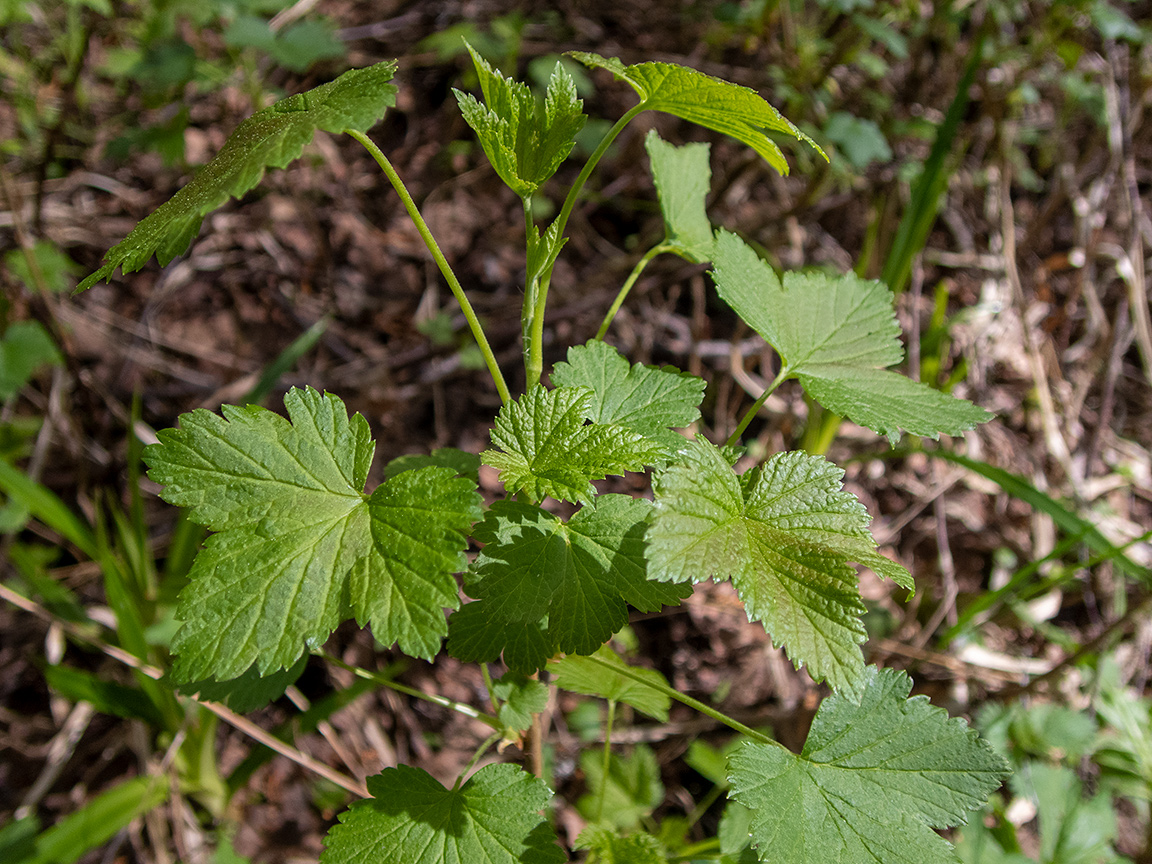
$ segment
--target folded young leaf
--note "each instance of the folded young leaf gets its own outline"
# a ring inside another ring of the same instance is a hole
[[[501,76],[472,47],[468,46],[481,84],[485,105],[470,95],[454,89],[463,116],[476,133],[489,160],[503,181],[522,198],[530,198],[542,184],[552,176],[571,151],[576,135],[584,125],[586,118],[572,78],[560,63],[556,64],[548,85],[543,106],[538,106],[535,96],[527,85]]]
[[[640,108],[665,112],[732,137],[751,147],[783,175],[788,175],[788,165],[781,151],[764,130],[786,134],[806,142],[827,158],[818,145],[751,89],[709,76],[690,68],[668,63],[650,62],[627,66],[616,58],[606,58],[594,53],[570,52],[572,56],[588,66],[606,69],[632,86],[640,98]]]
[[[694,263],[703,263],[711,260],[714,241],[713,229],[705,210],[705,200],[710,188],[709,144],[703,143],[688,144],[678,147],[663,141],[654,130],[649,130],[645,142],[665,224],[666,237],[665,243],[672,246],[677,254]]]
[[[646,535],[649,578],[680,583],[730,579],[745,605],[749,620],[758,620],[798,667],[803,662],[816,680],[826,679],[835,687],[854,687],[865,666],[858,645],[866,636],[861,617],[865,608],[858,591],[856,571],[847,563],[854,560],[893,576],[903,574],[902,585],[912,585],[903,569],[878,555],[867,527],[870,518],[862,505],[841,487],[843,471],[819,457],[798,452],[778,453],[760,468],[738,477],[720,449],[701,438],[687,443],[675,461],[655,475],[655,510]]]
[[[499,719],[506,727],[515,731],[526,731],[532,725],[532,715],[543,712],[547,706],[550,691],[546,684],[516,672],[509,672],[493,683],[492,696],[501,702],[498,712]]]
[[[540,813],[552,796],[542,780],[511,764],[492,764],[482,767],[458,788],[447,789],[424,770],[403,765],[366,779],[372,798],[355,802],[337,818],[341,821],[328,832],[320,864],[360,864],[364,862],[439,862],[446,864],[561,864],[567,859],[546,819]]]
[[[640,470],[661,458],[661,449],[657,443],[621,425],[584,422],[592,409],[593,393],[584,387],[563,387],[549,391],[538,385],[518,400],[502,407],[490,435],[492,442],[502,450],[488,450],[481,454],[484,463],[499,470],[501,482],[510,493],[524,491],[536,502],[548,497],[575,502],[590,503],[595,495],[595,489],[590,481],[614,474]]]
[[[446,631],[442,608],[455,608],[459,602],[453,574],[465,568],[466,531],[482,513],[475,483],[442,466],[405,472],[386,482],[367,499],[362,492],[373,451],[367,424],[359,414],[350,417],[339,398],[310,389],[289,391],[284,400],[291,422],[258,406],[223,406],[223,418],[201,409],[181,417],[179,429],[163,430],[144,454],[151,478],[165,487],[161,496],[170,503],[191,508],[189,518],[216,531],[195,561],[176,613],[183,623],[174,640],[177,680],[192,681],[210,677],[223,681],[241,675],[255,663],[262,675],[291,666],[310,645],[320,644],[351,610],[361,622],[370,621],[377,639],[386,644],[398,641],[403,651],[431,659]]]
[[[497,501],[472,535],[485,546],[465,577],[465,591],[475,599],[450,617],[448,651],[463,661],[493,661],[503,653],[505,663],[515,671],[534,672],[558,652],[590,655],[627,622],[627,605],[649,612],[676,603],[688,592],[683,587],[649,582],[646,577],[643,534],[651,503],[621,495],[602,495],[566,522],[539,507],[512,501]]]
[[[346,72],[337,79],[306,92],[290,96],[249,117],[238,126],[219,153],[188,184],[136,226],[128,236],[105,255],[105,264],[78,284],[78,292],[112,276],[118,266],[125,274],[141,269],[154,253],[162,266],[185,251],[198,232],[203,217],[232,198],[240,197],[259,183],[267,167],[282,168],[297,158],[317,130],[335,133],[350,131],[367,132],[395,102],[396,87],[389,83],[395,71],[395,60]]]
[[[957,435],[993,417],[983,409],[885,369],[904,359],[891,293],[882,283],[848,274],[834,277],[823,273],[786,273],[783,280],[738,236],[720,230],[715,244],[713,276],[720,296],[781,355],[785,377],[797,377],[806,391],[826,408],[897,441],[902,430],[936,439],[941,433]]]
[[[752,839],[761,861],[777,864],[808,864],[817,860],[853,864],[955,864],[950,845],[932,830],[964,823],[967,811],[978,809],[1008,774],[1005,762],[960,719],[951,719],[923,696],[907,699],[912,682],[904,672],[869,666],[865,673],[859,702],[835,692],[820,705],[801,755],[795,755],[779,745],[747,742],[729,759],[733,799],[752,810]]]
[[[591,389],[594,395],[585,418],[593,423],[619,426],[637,433],[660,444],[666,458],[684,446],[684,438],[672,429],[687,427],[700,417],[698,407],[706,386],[703,379],[670,366],[656,367],[636,363],[630,366],[615,348],[601,341],[591,341],[584,345],[569,347],[566,362],[557,363],[550,378],[556,387],[581,387]]]
[[[662,690],[635,680],[636,675],[668,688],[667,680],[656,670],[629,666],[606,645],[600,647],[592,656],[628,671],[629,675],[607,668],[601,663],[586,656],[570,655],[548,664],[548,671],[555,676],[555,684],[562,689],[624,703],[662,722],[667,722],[671,698]]]

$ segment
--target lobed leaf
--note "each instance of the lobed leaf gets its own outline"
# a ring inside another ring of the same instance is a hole
[[[238,126],[219,153],[188,184],[136,226],[128,236],[105,255],[104,265],[77,285],[78,292],[112,276],[118,266],[124,274],[140,270],[154,254],[162,266],[185,251],[198,232],[203,217],[232,198],[239,198],[259,183],[266,168],[283,168],[298,157],[317,130],[335,133],[350,131],[367,132],[395,102],[396,87],[390,83],[396,68],[395,60],[346,72],[337,79],[300,94],[292,95],[249,117]]]
[[[656,367],[637,363],[630,366],[615,348],[601,341],[590,341],[584,345],[569,347],[566,362],[557,363],[551,376],[553,384],[559,388],[589,388],[593,394],[585,418],[593,423],[619,426],[637,433],[659,444],[666,459],[683,446],[684,437],[672,429],[689,426],[700,417],[698,406],[703,396],[705,382],[700,378],[670,366]]]
[[[688,144],[678,147],[663,141],[653,128],[646,134],[645,143],[665,225],[665,243],[671,246],[677,254],[694,263],[703,263],[711,260],[714,241],[713,229],[705,209],[705,200],[710,188],[709,144],[703,143]]]
[[[543,667],[556,652],[591,654],[627,622],[627,604],[648,612],[679,601],[686,593],[683,588],[647,581],[643,534],[650,507],[649,502],[620,495],[602,495],[566,522],[536,506],[512,501],[497,501],[472,534],[484,546],[465,578],[465,592],[476,599],[450,616],[448,649],[457,659],[490,662],[502,654],[506,664],[515,671],[532,672]]]
[[[783,284],[768,265],[736,235],[722,231],[717,233],[713,275],[719,295],[782,356],[784,377],[797,377],[806,391],[823,406],[897,442],[901,429],[936,439],[941,433],[956,435],[992,418],[992,414],[964,400],[958,399],[884,368],[903,361],[903,353],[890,290],[879,281],[862,279],[852,274],[835,276],[819,273],[785,273]]]
[[[523,199],[530,198],[543,183],[552,176],[571,151],[577,133],[582,129],[586,119],[572,79],[561,63],[557,63],[548,84],[543,104],[538,106],[536,98],[528,86],[499,75],[472,46],[468,46],[483,91],[484,105],[468,94],[454,90],[462,115],[476,133],[489,160],[503,181]]]
[[[622,837],[614,831],[601,825],[594,824],[588,826],[579,834],[574,845],[577,850],[587,850],[594,856],[593,860],[607,864],[667,864],[668,860],[663,847],[659,840],[652,835],[642,832]]]
[[[524,491],[536,502],[548,497],[589,504],[595,495],[591,480],[638,470],[660,458],[660,447],[642,435],[620,425],[584,422],[593,405],[593,393],[585,388],[564,387],[549,391],[538,385],[518,400],[504,406],[497,417],[491,435],[492,442],[502,450],[488,450],[481,454],[484,463],[499,470],[502,483],[510,493]]]
[[[358,864],[369,861],[433,864],[561,864],[567,859],[546,819],[540,813],[552,796],[542,781],[512,764],[491,764],[483,767],[457,788],[447,789],[423,770],[409,766],[392,767],[366,780],[372,798],[354,802],[328,833],[320,864]]]
[[[615,752],[611,755],[606,776],[601,753],[589,748],[581,752],[580,763],[590,792],[577,800],[577,807],[585,819],[626,831],[635,830],[663,801],[665,793],[655,752],[649,747],[640,743],[628,757]]]
[[[951,846],[932,830],[964,823],[967,811],[979,808],[1005,777],[1007,765],[961,719],[951,719],[923,696],[907,699],[912,683],[904,672],[868,667],[863,677],[862,694],[857,701],[836,692],[821,704],[802,752],[795,756],[780,745],[745,742],[731,758],[729,774],[734,800],[752,810],[751,835],[761,861],[777,864],[807,864],[814,861],[836,861],[842,864],[942,864],[955,861]]]
[[[752,90],[676,64],[649,62],[626,66],[618,58],[606,58],[594,53],[569,52],[587,66],[607,69],[634,88],[640,99],[639,108],[665,112],[732,137],[751,147],[782,175],[788,175],[788,165],[781,151],[765,131],[782,133],[806,142],[825,158],[823,151],[807,136]]]
[[[166,502],[190,508],[190,519],[216,531],[196,558],[176,613],[183,623],[173,642],[178,680],[234,679],[256,664],[261,676],[292,665],[309,646],[321,644],[340,621],[353,613],[361,624],[371,622],[377,640],[431,659],[447,629],[442,610],[459,604],[453,573],[464,569],[468,527],[480,516],[480,500],[473,481],[455,476],[454,469],[434,466],[398,474],[366,498],[362,492],[373,450],[366,421],[358,414],[350,418],[339,398],[310,389],[289,391],[285,398],[289,421],[258,406],[223,406],[223,418],[201,409],[181,417],[180,429],[160,431],[159,443],[146,448],[144,458]]]
[[[834,687],[855,687],[864,669],[858,645],[866,636],[860,617],[865,610],[849,560],[864,563],[888,574],[903,575],[901,584],[912,585],[903,569],[878,555],[867,527],[870,518],[860,502],[840,487],[843,472],[820,457],[794,452],[777,454],[760,468],[737,477],[721,450],[703,439],[688,442],[676,461],[658,473],[654,481],[655,511],[646,535],[649,578],[679,583],[730,579],[745,605],[749,620],[758,620],[798,667],[803,662],[816,680],[827,679]]]
[[[501,703],[498,710],[498,717],[505,727],[517,731],[527,730],[532,725],[532,715],[542,713],[547,707],[549,692],[547,685],[521,674],[514,672],[509,672],[493,683],[492,696]]]

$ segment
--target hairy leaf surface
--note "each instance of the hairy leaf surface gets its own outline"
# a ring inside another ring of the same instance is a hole
[[[511,494],[523,490],[536,502],[548,497],[589,504],[595,495],[591,480],[638,470],[660,458],[660,447],[644,436],[621,425],[584,422],[592,410],[593,393],[586,388],[562,387],[550,391],[538,385],[518,400],[502,407],[490,435],[492,442],[501,449],[485,451],[482,455],[484,463],[499,470],[502,483]]]
[[[798,756],[778,745],[747,742],[729,759],[733,799],[752,810],[752,837],[761,861],[777,864],[808,864],[815,861],[835,861],[845,864],[949,864],[956,860],[948,843],[932,830],[962,824],[968,811],[977,809],[1002,782],[1008,766],[960,719],[950,719],[923,696],[907,699],[912,684],[906,673],[869,666],[859,702],[836,692],[821,704],[802,752]]]
[[[544,782],[512,764],[490,764],[478,770],[457,789],[447,789],[425,771],[409,766],[390,768],[366,781],[373,798],[354,802],[327,835],[320,864],[361,864],[365,862],[407,862],[424,864],[561,864],[567,859],[541,811],[552,797]]]
[[[646,134],[645,142],[665,224],[666,243],[674,247],[677,254],[694,263],[703,263],[711,260],[714,241],[713,229],[705,211],[705,200],[710,188],[711,174],[709,160],[710,146],[705,143],[693,143],[677,147],[662,140],[654,129]]]
[[[621,495],[603,495],[565,522],[538,507],[514,501],[497,501],[473,532],[475,539],[486,545],[465,577],[465,591],[475,599],[450,617],[449,651],[461,660],[490,662],[502,654],[507,665],[518,672],[534,672],[558,652],[590,655],[627,622],[627,604],[648,612],[679,602],[686,592],[684,588],[647,581],[644,557],[644,528],[650,509],[650,502]]]
[[[607,69],[634,88],[644,109],[662,111],[732,137],[751,147],[782,175],[788,174],[788,166],[782,152],[766,132],[782,133],[806,142],[823,155],[823,151],[809,138],[751,89],[709,76],[690,68],[669,63],[649,62],[627,66],[616,58],[606,58],[594,53],[570,52],[572,56],[589,66]]]
[[[552,176],[571,151],[575,138],[586,120],[573,80],[562,64],[557,63],[548,84],[543,104],[538,107],[535,95],[526,84],[501,76],[472,47],[468,46],[481,84],[484,100],[484,105],[468,94],[454,90],[463,116],[476,133],[489,160],[503,181],[522,198],[530,198],[543,183]]]
[[[595,423],[619,426],[637,433],[659,444],[665,456],[670,456],[684,445],[684,437],[671,430],[689,426],[700,417],[698,409],[705,387],[703,379],[670,366],[656,367],[636,363],[630,366],[615,348],[601,341],[590,341],[584,345],[569,347],[566,361],[555,365],[551,378],[556,387],[581,387],[590,389],[594,393],[584,418]]]
[[[785,376],[798,378],[805,390],[823,406],[884,435],[894,444],[903,430],[937,439],[941,433],[956,435],[992,418],[985,410],[884,368],[903,361],[903,353],[890,290],[878,281],[861,279],[853,274],[841,275],[786,273],[782,284],[771,267],[737,236],[721,230],[716,237],[713,274],[719,295],[781,355]]]
[[[400,473],[366,498],[362,492],[373,451],[367,424],[358,413],[350,419],[339,398],[310,389],[289,391],[285,399],[290,421],[262,408],[223,406],[223,418],[202,409],[182,416],[179,429],[160,431],[160,443],[147,447],[144,457],[167,502],[190,508],[190,519],[215,530],[196,559],[176,613],[183,623],[174,640],[177,678],[186,681],[212,677],[222,681],[242,675],[254,662],[262,675],[291,666],[309,645],[319,645],[349,613],[372,625],[377,639],[386,644],[398,641],[405,653],[432,658],[446,629],[442,609],[459,605],[453,573],[465,568],[466,531],[481,514],[475,483],[442,466]]]
[[[688,443],[678,459],[657,474],[654,483],[656,506],[646,537],[650,578],[678,582],[730,579],[745,605],[749,620],[759,620],[797,666],[804,662],[815,679],[827,679],[834,687],[854,686],[864,669],[858,644],[866,637],[860,615],[866,610],[858,592],[856,572],[847,562],[886,562],[885,569],[903,570],[875,553],[875,544],[867,528],[869,517],[862,505],[841,487],[843,472],[823,459],[799,452],[779,453],[758,469],[738,477],[718,447],[700,438]]]
[[[118,266],[125,274],[141,269],[154,253],[162,266],[185,251],[198,232],[204,216],[234,197],[239,198],[259,183],[267,167],[282,168],[297,158],[317,130],[335,133],[350,131],[367,132],[395,102],[396,87],[390,83],[396,68],[395,60],[346,72],[335,80],[279,101],[241,122],[217,155],[188,184],[136,226],[128,236],[105,255],[105,264],[78,284],[78,292],[112,276]]]

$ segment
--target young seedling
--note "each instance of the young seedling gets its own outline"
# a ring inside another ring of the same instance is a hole
[[[527,391],[511,394],[471,303],[393,166],[366,133],[394,102],[393,63],[381,63],[277,103],[248,119],[193,181],[136,228],[79,287],[141,268],[153,254],[164,264],[187,249],[206,213],[255,186],[267,167],[284,167],[318,130],[349,134],[369,150],[400,197],[462,308],[503,403],[482,461],[497,470],[507,495],[486,507],[476,488],[476,457],[447,449],[387,466],[384,483],[365,491],[374,448],[367,422],[331,394],[293,389],[285,398],[288,419],[254,405],[188,413],[144,455],[163,497],[215,532],[200,552],[180,600],[172,675],[179,682],[228,682],[287,670],[349,617],[410,656],[433,660],[440,651],[483,664],[502,659],[510,672],[489,687],[498,715],[478,715],[495,730],[450,789],[414,765],[392,768],[367,781],[372,798],[353,804],[328,836],[324,864],[372,860],[559,862],[566,859],[543,812],[551,795],[543,779],[512,764],[491,764],[470,773],[487,748],[530,727],[548,692],[531,674],[548,669],[560,687],[607,698],[611,713],[621,701],[658,716],[679,700],[745,736],[726,766],[732,805],[760,861],[786,864],[828,860],[919,864],[954,860],[948,843],[933,830],[959,824],[1002,783],[1006,766],[965,724],[916,696],[905,673],[866,666],[859,646],[865,637],[855,564],[912,589],[908,571],[878,554],[864,506],[842,487],[843,471],[819,457],[784,451],[741,475],[733,471],[741,435],[777,386],[794,377],[818,403],[886,436],[959,434],[990,417],[985,411],[888,370],[904,359],[889,289],[851,275],[775,274],[737,234],[714,230],[704,209],[710,179],[707,145],[675,147],[651,134],[646,142],[667,235],[640,259],[591,342],[571,347],[544,383],[543,336],[549,286],[573,207],[600,158],[626,125],[644,110],[662,111],[738,139],[783,173],[788,166],[772,134],[809,140],[753,91],[671,63],[626,64],[591,54],[572,55],[629,83],[639,100],[607,133],[582,168],[554,222],[541,232],[533,221],[532,197],[569,155],[586,117],[570,77],[559,63],[540,102],[527,86],[502,76],[473,51],[484,100],[458,92],[460,106],[498,175],[524,201],[527,273],[521,319]],[[748,613],[797,664],[831,687],[800,755],[668,685],[659,674],[629,666],[601,646],[627,622],[627,609],[652,610],[676,604],[704,580],[731,580]],[[698,420],[705,381],[676,369],[631,364],[602,339],[645,265],[664,251],[711,266],[718,295],[781,356],[780,372],[723,446],[678,432]],[[589,811],[595,823],[576,845],[601,858],[626,854],[664,861],[657,838],[623,837],[606,815],[602,794]],[[593,482],[612,474],[653,469],[653,500],[598,492]],[[569,519],[551,512],[549,499],[580,506]],[[611,755],[607,741],[597,770],[606,785]],[[471,563],[465,554],[473,540],[482,547]],[[457,573],[471,602],[459,601]]]

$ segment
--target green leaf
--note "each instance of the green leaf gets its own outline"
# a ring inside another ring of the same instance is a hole
[[[671,699],[663,689],[670,687],[659,671],[629,666],[606,645],[601,647],[591,656],[610,664],[628,669],[631,675],[639,675],[657,686],[648,686],[629,676],[605,667],[602,663],[584,656],[573,655],[548,663],[548,671],[555,676],[557,686],[570,691],[624,703],[662,722],[667,722]]]
[[[43,288],[51,292],[59,292],[67,289],[76,275],[83,272],[83,268],[74,261],[53,242],[47,239],[38,239],[30,250],[14,249],[4,254],[4,261],[14,276],[29,290],[37,291]]]
[[[544,782],[511,764],[491,764],[480,769],[458,788],[449,790],[421,769],[408,766],[390,768],[366,781],[373,798],[354,802],[327,835],[320,864],[361,864],[365,862],[411,862],[415,864],[562,864],[566,859],[541,811],[552,797]]]
[[[608,775],[604,776],[601,752],[591,749],[583,750],[580,761],[590,792],[578,799],[577,808],[584,817],[590,821],[597,820],[597,810],[600,822],[625,831],[640,827],[641,820],[651,814],[663,801],[665,792],[660,776],[660,769],[654,752],[647,745],[637,745],[629,757],[613,753],[610,760]],[[603,809],[599,809],[601,795],[603,795]]]
[[[788,174],[788,165],[781,151],[765,131],[782,133],[806,142],[824,156],[823,151],[810,139],[753,90],[675,64],[650,62],[626,66],[617,58],[605,58],[595,53],[569,52],[587,66],[607,69],[633,87],[641,100],[639,108],[665,112],[732,137],[751,147],[783,175]]]
[[[593,391],[591,403],[584,418],[594,423],[614,425],[637,433],[659,444],[666,458],[683,448],[685,439],[671,429],[687,427],[701,417],[698,408],[706,386],[703,379],[670,366],[656,367],[637,363],[630,366],[615,348],[601,341],[596,340],[568,349],[567,362],[556,363],[550,380],[557,387],[584,387]]]
[[[500,479],[509,493],[524,491],[536,502],[548,497],[589,504],[595,495],[591,480],[638,470],[660,458],[659,446],[637,433],[618,425],[584,422],[592,409],[593,394],[589,389],[568,387],[549,390],[537,385],[525,395],[501,409],[491,433],[492,442],[502,450],[488,450],[481,454],[484,463],[500,470]]]
[[[384,468],[384,477],[389,479],[403,472],[430,466],[439,466],[449,468],[459,475],[469,478],[478,483],[480,460],[479,455],[454,448],[436,448],[428,455],[416,454],[404,455],[391,460]]]
[[[540,106],[528,85],[500,76],[477,51],[468,45],[481,84],[485,105],[468,94],[454,91],[464,118],[476,133],[489,160],[503,181],[524,200],[530,198],[543,183],[552,176],[571,151],[576,136],[586,120],[573,80],[561,63],[557,62],[547,87],[544,103]]]
[[[894,444],[902,429],[935,439],[942,433],[956,435],[992,418],[991,414],[968,402],[955,398],[885,368],[904,359],[890,290],[880,282],[851,275],[835,276],[819,273],[786,273],[782,284],[772,269],[741,239],[723,230],[717,234],[713,274],[719,295],[782,356],[784,377],[797,377],[806,391],[824,407],[884,435]]]
[[[874,121],[857,117],[845,111],[837,111],[830,115],[824,127],[824,134],[832,142],[840,148],[851,167],[861,172],[873,162],[887,163],[893,159],[893,153],[883,133]]]
[[[531,672],[541,668],[556,652],[590,654],[627,623],[627,604],[648,612],[676,602],[687,593],[683,588],[647,581],[644,557],[644,530],[651,503],[621,495],[602,495],[566,522],[539,507],[512,501],[497,501],[472,535],[485,546],[465,577],[465,592],[476,599],[450,617],[449,652],[461,660],[492,661],[502,653],[507,666],[517,671]]]
[[[1074,771],[1064,766],[1054,766],[1040,761],[1028,761],[1013,778],[1012,786],[1020,793],[1036,801],[1040,839],[1040,861],[1062,864],[1095,864],[1116,859],[1110,844],[1116,839],[1117,826],[1110,795],[1099,794],[1087,799],[1082,797],[1082,784]]]
[[[260,709],[284,695],[287,688],[298,680],[306,667],[309,655],[303,654],[291,668],[274,672],[266,676],[261,676],[255,663],[239,677],[227,680],[208,679],[178,685],[176,689],[181,693],[198,696],[202,699],[222,703],[237,713],[247,713]]]
[[[193,180],[144,220],[121,242],[105,255],[105,264],[78,284],[78,292],[112,276],[118,266],[125,274],[141,269],[154,253],[162,266],[184,252],[197,234],[203,217],[232,198],[239,198],[259,183],[267,167],[282,168],[297,158],[317,130],[335,133],[350,131],[367,132],[395,102],[396,87],[389,83],[396,69],[395,60],[348,71],[335,80],[301,94],[292,95],[249,117],[237,127],[217,156],[204,166]]]
[[[48,365],[60,365],[62,360],[59,350],[48,331],[38,321],[18,321],[9,325],[0,341],[0,401],[5,401],[15,396],[39,369]]]
[[[190,507],[190,519],[216,531],[194,563],[176,613],[183,623],[172,644],[178,656],[174,676],[183,681],[236,678],[256,662],[261,675],[293,665],[308,646],[319,645],[351,611],[360,623],[370,622],[377,639],[387,645],[397,640],[405,653],[432,658],[446,629],[442,608],[456,608],[459,602],[453,573],[465,568],[466,530],[481,514],[475,485],[449,468],[431,467],[403,473],[381,485],[367,500],[362,491],[374,449],[366,421],[358,414],[350,418],[339,398],[309,390],[290,390],[284,400],[291,422],[263,408],[223,406],[223,418],[202,409],[182,416],[180,429],[159,432],[160,443],[146,448],[144,458],[168,503]]]
[[[939,864],[955,861],[950,845],[932,830],[962,824],[968,811],[978,809],[1003,780],[1007,766],[961,719],[950,719],[923,696],[907,699],[912,683],[904,672],[867,667],[862,696],[858,703],[836,692],[820,705],[801,755],[795,755],[779,745],[747,742],[731,758],[729,775],[735,800],[754,811],[751,833],[761,861],[783,864],[835,861],[845,864]]]
[[[165,801],[168,796],[168,777],[163,774],[138,777],[121,783],[96,796],[83,807],[60,820],[36,837],[36,853],[31,864],[71,864],[81,858],[88,851],[99,847],[134,820]]]
[[[588,860],[594,860],[603,864],[667,864],[668,859],[662,846],[657,838],[647,833],[638,833],[627,836],[621,836],[614,831],[600,825],[589,825],[578,836],[574,845],[576,849],[590,851],[594,855]]]
[[[45,678],[50,688],[70,701],[86,701],[102,713],[125,718],[140,719],[158,728],[164,728],[166,724],[164,718],[155,705],[141,689],[103,680],[90,672],[61,665],[46,665],[43,670]]]
[[[664,220],[666,236],[665,243],[673,247],[677,254],[694,263],[703,263],[711,260],[714,241],[713,229],[705,210],[705,200],[710,188],[709,144],[693,143],[678,147],[663,141],[654,129],[647,133],[645,142]]]
[[[543,712],[547,706],[549,691],[547,685],[519,673],[509,672],[493,683],[493,696],[501,702],[498,712],[498,717],[504,726],[515,731],[523,731],[529,728],[532,722],[532,715]]]
[[[778,453],[756,470],[737,477],[719,449],[701,438],[688,443],[677,460],[654,477],[655,511],[647,533],[649,578],[677,582],[730,579],[745,605],[749,620],[761,620],[776,644],[782,644],[795,664],[807,664],[814,679],[826,679],[835,687],[852,686],[864,670],[858,643],[867,637],[860,616],[865,612],[850,559],[871,566],[880,558],[867,527],[870,518],[861,503],[841,488],[842,470],[818,457],[799,452]]]

